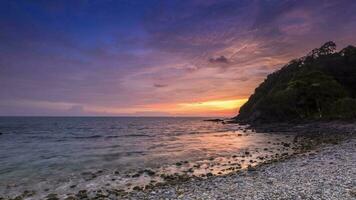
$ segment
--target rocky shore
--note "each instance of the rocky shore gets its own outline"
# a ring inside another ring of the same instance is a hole
[[[299,155],[284,161],[272,163],[261,166],[255,170],[249,170],[239,173],[221,177],[214,177],[204,180],[195,180],[173,186],[167,186],[148,191],[138,192],[132,193],[124,198],[131,199],[333,199],[337,200],[346,199],[356,199],[356,139],[354,138],[342,142],[341,144],[328,145],[323,147],[317,151]]]
[[[292,124],[274,124],[254,125],[250,127],[259,132],[269,132],[285,134],[288,133],[295,133],[295,143],[299,144],[299,153],[264,162],[258,166],[224,176],[216,176],[202,180],[198,179],[179,184],[155,188],[151,190],[131,193],[123,198],[130,199],[339,199],[356,199],[356,124],[352,122],[312,122],[314,123]]]

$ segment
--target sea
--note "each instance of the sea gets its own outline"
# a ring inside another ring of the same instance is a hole
[[[0,117],[0,197],[15,197],[25,191],[34,191],[34,199],[43,197],[49,193],[64,195],[83,189],[90,190],[101,188],[114,188],[131,191],[136,185],[144,187],[148,184],[163,181],[162,174],[180,174],[185,173],[189,175],[205,177],[206,174],[223,175],[230,172],[227,168],[231,164],[239,162],[241,167],[258,164],[262,158],[270,156],[283,150],[276,141],[284,141],[289,142],[292,138],[287,135],[281,136],[276,134],[264,133],[258,133],[244,125],[207,121],[208,118],[188,117]]]

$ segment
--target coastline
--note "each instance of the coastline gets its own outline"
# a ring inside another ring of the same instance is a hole
[[[356,175],[356,139],[352,138],[338,144],[322,146],[316,153],[309,153],[305,155],[298,155],[286,160],[262,165],[254,171],[247,171],[222,177],[213,177],[209,179],[192,181],[173,186],[167,186],[145,192],[141,192],[133,193],[125,198],[130,199],[351,199],[356,197],[356,187],[355,183]]]
[[[269,186],[270,181],[265,182],[265,175],[273,172],[272,180],[276,176],[285,176],[289,174],[279,174],[279,172],[295,171],[301,177],[305,176],[300,171],[299,163],[308,163],[311,169],[320,167],[319,164],[312,156],[322,159],[325,157],[324,153],[325,149],[329,149],[327,154],[335,156],[331,150],[335,149],[341,152],[345,152],[353,158],[346,166],[338,162],[339,167],[349,167],[350,164],[355,170],[355,143],[356,124],[343,122],[313,122],[302,124],[282,124],[254,125],[249,127],[250,130],[261,132],[280,134],[276,141],[272,141],[271,144],[281,147],[280,152],[273,156],[262,158],[260,162],[254,163],[245,162],[244,166],[237,162],[240,156],[231,156],[230,170],[223,174],[205,174],[205,176],[186,176],[190,173],[188,168],[186,173],[182,175],[175,175],[161,174],[157,171],[142,170],[142,174],[149,174],[165,180],[164,182],[158,182],[141,187],[134,188],[130,191],[115,189],[99,189],[91,191],[83,190],[63,196],[51,193],[41,199],[53,200],[60,199],[74,200],[75,199],[163,199],[199,199],[201,194],[208,194],[202,199],[219,199],[223,198],[227,195],[233,199],[259,199],[259,196],[252,195],[255,185],[262,188]],[[24,191],[22,195],[12,198],[17,200],[24,199],[38,199],[35,193],[31,191]],[[290,138],[294,140],[290,143],[286,143],[278,139],[292,134]],[[213,167],[219,165],[217,160],[207,160],[209,166]],[[177,167],[182,167],[181,165],[195,166],[196,163],[176,163]],[[280,179],[281,185],[288,185],[288,179]],[[252,155],[247,155],[242,159],[250,159]],[[228,191],[220,187],[231,188],[235,188]],[[354,195],[352,186],[350,190],[350,195]],[[338,199],[347,199],[348,196],[342,196]],[[292,149],[292,153],[282,153]],[[311,192],[307,197],[311,197],[315,194]],[[356,177],[348,175],[352,179],[356,179]],[[338,175],[345,176],[341,171]],[[199,169],[192,167],[193,171]],[[269,194],[272,191],[264,191]],[[10,198],[0,198],[1,199],[12,199]],[[290,195],[287,191],[286,196]],[[268,194],[260,193],[264,195]]]
[[[308,198],[321,199],[351,199],[356,197],[356,149],[356,124],[351,122],[335,121],[329,122],[317,122],[293,124],[266,124],[252,125],[250,128],[257,131],[279,133],[284,134],[294,132],[296,136],[297,143],[302,144],[299,148],[300,152],[264,162],[250,169],[247,169],[221,176],[216,176],[206,179],[194,179],[141,191],[136,191],[121,197],[124,199],[304,199]]]

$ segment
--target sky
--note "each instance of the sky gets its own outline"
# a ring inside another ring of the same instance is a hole
[[[164,0],[160,1],[152,0],[139,1],[133,0],[0,0],[0,115],[7,116],[200,116],[216,116],[233,117],[238,113],[238,109],[248,98],[269,73],[276,71],[292,59],[300,57],[327,41],[335,41],[339,49],[349,45],[356,45],[356,0],[267,0],[263,1],[245,0]]]

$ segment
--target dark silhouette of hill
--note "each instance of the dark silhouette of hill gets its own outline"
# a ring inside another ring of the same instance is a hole
[[[331,41],[313,50],[304,57],[293,60],[279,70],[269,75],[255,90],[254,94],[250,96],[249,100],[241,107],[239,115],[235,117],[238,121],[253,122],[289,121],[294,120],[334,119],[345,119],[356,118],[356,47],[349,46],[336,53],[336,44]]]

